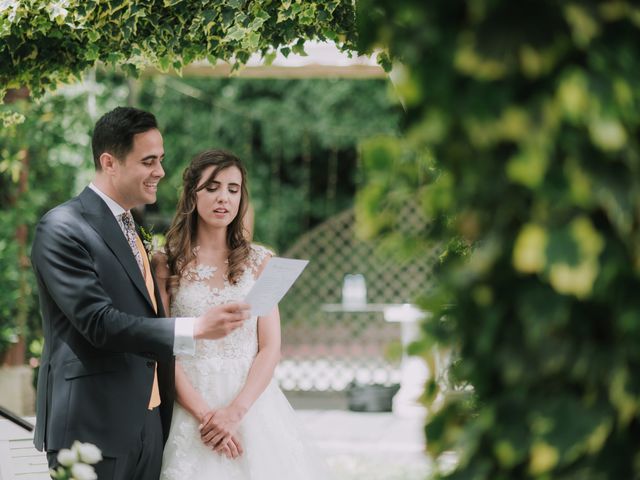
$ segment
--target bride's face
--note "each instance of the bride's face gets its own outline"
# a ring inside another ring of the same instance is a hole
[[[212,227],[227,227],[233,220],[237,216],[240,204],[241,196],[242,175],[239,169],[235,166],[231,166],[219,171],[214,178],[210,180],[211,175],[215,169],[215,166],[211,166],[203,170],[196,195],[196,207],[199,219],[199,222],[203,222]]]

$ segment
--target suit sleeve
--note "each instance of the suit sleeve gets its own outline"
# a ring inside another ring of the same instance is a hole
[[[169,359],[173,354],[174,330],[175,318],[146,318],[128,314],[115,309],[110,298],[103,288],[90,255],[83,243],[77,224],[68,214],[51,212],[38,224],[32,249],[32,259],[34,270],[44,285],[48,293],[64,315],[84,338],[96,348],[149,355],[161,360]]]

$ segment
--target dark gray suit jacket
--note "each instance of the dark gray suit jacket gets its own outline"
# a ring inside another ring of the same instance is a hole
[[[156,290],[156,300],[160,310],[156,316],[141,273],[129,246],[115,218],[103,200],[88,187],[80,195],[48,212],[37,225],[31,256],[38,283],[45,341],[37,387],[37,417],[34,444],[40,450],[56,450],[69,447],[74,440],[95,443],[105,455],[116,457],[126,452],[140,435],[149,401],[156,360],[162,400],[161,411],[165,441],[169,429],[174,397],[174,362],[173,351],[175,318],[163,318],[162,303]]]

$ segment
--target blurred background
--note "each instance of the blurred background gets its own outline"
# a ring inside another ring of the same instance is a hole
[[[417,335],[417,323],[408,338],[400,321],[384,317],[387,308],[407,304],[425,287],[435,255],[404,263],[381,252],[377,242],[364,240],[356,228],[355,198],[363,179],[360,141],[381,136],[398,137],[404,113],[391,80],[371,58],[350,59],[329,44],[311,44],[309,57],[294,56],[270,67],[249,66],[236,77],[205,64],[187,71],[182,76],[162,74],[150,68],[137,80],[105,67],[90,70],[79,83],[59,89],[36,102],[26,98],[26,91],[12,90],[7,104],[27,118],[22,125],[0,132],[0,285],[0,405],[22,415],[34,415],[34,387],[43,343],[36,289],[28,257],[35,223],[47,210],[79,193],[91,180],[94,172],[90,142],[94,121],[117,105],[132,105],[155,113],[164,138],[166,175],[159,186],[157,202],[133,213],[160,245],[173,216],[181,187],[183,170],[194,155],[208,148],[225,148],[240,156],[248,170],[253,240],[272,249],[280,256],[309,259],[310,264],[280,305],[283,334],[282,359],[275,376],[295,408],[312,412],[327,410],[389,413],[401,383],[403,350]],[[338,470],[362,473],[363,466],[333,439],[337,434],[321,430],[316,439],[332,452]],[[396,212],[407,231],[419,232],[425,226],[413,203]],[[352,420],[342,416],[337,421],[363,437],[370,435],[371,416]],[[314,431],[336,422],[313,413],[302,416]],[[419,434],[409,449],[413,455],[423,456]],[[390,416],[374,428],[376,437],[389,427]],[[415,402],[423,385],[418,381]],[[420,459],[416,473],[425,469]],[[412,431],[419,432],[419,422]]]
[[[342,478],[399,479],[421,478],[575,480],[640,479],[640,296],[640,42],[640,7],[632,1],[387,0],[167,2],[93,1],[88,8],[69,8],[68,0],[56,0],[57,8],[44,14],[36,3],[0,1],[0,86],[29,86],[40,101],[29,101],[27,90],[10,90],[0,110],[0,343],[4,356],[0,399],[23,413],[33,408],[32,380],[41,346],[33,280],[28,262],[31,229],[44,211],[76,193],[90,181],[89,134],[96,117],[118,104],[139,105],[158,114],[165,139],[168,177],[162,182],[157,205],[136,213],[141,221],[160,235],[172,215],[182,167],[200,149],[218,147],[233,149],[248,164],[254,212],[254,239],[282,255],[311,259],[311,265],[282,303],[284,342],[278,380]],[[227,79],[230,68],[192,64],[195,57],[247,61],[258,50],[268,63],[283,52],[300,54],[306,40],[333,39],[342,50],[376,55],[389,77],[372,61],[347,56],[328,63],[305,64],[298,76],[275,65],[247,68]],[[142,58],[163,70],[182,69],[182,78],[142,68],[140,79],[131,79]],[[61,82],[68,85],[42,98],[42,93]],[[93,68],[98,60],[121,69]]]

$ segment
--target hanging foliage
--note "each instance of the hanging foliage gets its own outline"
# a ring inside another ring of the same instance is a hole
[[[260,52],[268,63],[278,50],[286,56],[291,52],[304,54],[303,43],[309,39],[334,40],[341,48],[350,48],[354,39],[354,17],[353,2],[346,0],[291,0],[276,2],[269,0],[155,0],[144,2],[129,0],[59,0],[53,1],[26,0],[18,2],[0,1],[0,100],[7,88],[28,87],[36,98],[46,90],[80,77],[85,70],[99,62],[119,67],[129,74],[136,75],[141,67],[152,64],[162,71],[177,70],[196,60],[229,61],[236,67],[246,62],[253,53]]]

